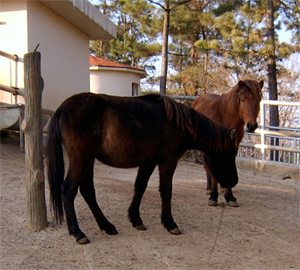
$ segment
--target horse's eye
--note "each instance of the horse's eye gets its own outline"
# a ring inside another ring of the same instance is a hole
[[[244,100],[242,99],[239,101],[244,102]]]

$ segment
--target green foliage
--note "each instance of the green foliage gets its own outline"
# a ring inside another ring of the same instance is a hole
[[[267,81],[267,60],[273,53],[272,48],[273,44],[268,41],[266,23],[267,0],[194,0],[175,6],[183,1],[175,0],[169,0],[170,7],[176,6],[170,13],[169,46],[169,64],[168,91],[194,95],[210,92],[221,92],[233,85],[237,80],[245,78],[260,79]],[[91,52],[98,56],[123,63],[144,68],[150,71],[154,71],[154,60],[160,56],[162,40],[163,8],[168,0],[161,1],[141,0],[98,0],[98,8],[118,25],[118,35],[116,40],[106,41],[91,41]],[[283,70],[282,64],[292,53],[300,51],[300,8],[296,0],[274,0],[275,36],[275,53],[278,70]],[[278,33],[286,28],[291,34],[291,42],[279,42]],[[159,84],[159,78],[151,75],[148,79],[151,84]],[[282,74],[278,73],[280,79]]]
[[[116,39],[108,41],[91,41],[90,50],[96,56],[115,61],[125,64],[147,69],[148,68],[153,68],[151,63],[148,59],[160,53],[161,45],[155,41],[159,32],[157,15],[151,11],[154,9],[144,0],[119,0],[121,1],[113,0],[109,1],[103,0],[99,0],[97,6],[100,10],[116,23],[118,31]]]

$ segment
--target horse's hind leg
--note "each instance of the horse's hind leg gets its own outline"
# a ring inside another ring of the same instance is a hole
[[[211,188],[211,192],[208,203],[209,206],[217,206],[218,202],[218,183],[212,176],[211,178],[212,184]]]
[[[207,184],[206,193],[207,195],[211,195],[212,186],[212,182],[211,177],[207,172]]]
[[[89,241],[85,235],[80,229],[78,225],[76,214],[75,212],[74,201],[78,191],[78,183],[72,181],[72,177],[70,171],[69,169],[69,171],[64,182],[62,186],[62,194],[65,212],[68,226],[69,234],[75,236],[76,240],[79,244],[85,244],[89,243]]]
[[[149,179],[156,165],[146,165],[148,166],[141,167],[139,168],[135,183],[134,190],[134,195],[130,206],[128,211],[128,215],[129,219],[132,224],[133,227],[140,230],[146,230],[146,228],[143,223],[142,219],[141,219],[139,210],[142,198],[145,191],[146,190]]]
[[[204,168],[206,172],[207,184],[206,193],[207,195],[211,195],[212,184],[212,180],[209,167],[206,164],[205,160],[204,156],[205,158],[205,153],[201,152]]]
[[[205,161],[206,154],[204,153],[202,153],[204,169],[205,169],[207,178],[207,187],[206,194],[209,195],[210,195],[208,203],[209,206],[217,206],[218,202],[218,183],[213,177],[210,171],[210,169],[207,165]]]
[[[118,233],[114,225],[109,222],[104,215],[101,210],[96,200],[96,198],[93,180],[93,166],[88,172],[86,177],[80,186],[80,191],[85,200],[92,212],[101,230],[105,230],[106,233],[110,235],[114,235]]]

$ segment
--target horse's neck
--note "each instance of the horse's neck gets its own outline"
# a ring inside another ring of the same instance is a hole
[[[221,123],[228,127],[234,127],[238,129],[239,129],[244,126],[244,122],[240,115],[239,110],[239,102],[236,101],[233,95],[233,93],[229,92],[228,93],[221,95],[222,103],[221,101],[222,107],[220,113],[222,113],[223,117],[223,122]]]
[[[191,149],[196,149],[204,152],[208,152],[215,151],[219,152],[222,147],[225,147],[224,142],[225,142],[227,137],[222,137],[222,133],[224,132],[223,127],[220,126],[214,122],[213,122],[208,118],[199,114],[197,120],[195,117],[194,127],[195,127],[192,139],[188,139],[188,143],[192,143],[192,145]],[[220,127],[223,130],[219,130]]]
[[[238,129],[237,130],[235,142],[236,147],[238,150],[238,147],[243,138],[244,134],[244,126],[242,126]]]

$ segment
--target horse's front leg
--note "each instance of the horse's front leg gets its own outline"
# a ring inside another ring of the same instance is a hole
[[[129,219],[132,224],[132,226],[139,230],[146,230],[146,228],[143,223],[142,219],[141,219],[139,210],[142,198],[145,191],[146,190],[149,179],[156,165],[157,164],[151,164],[153,165],[148,164],[147,166],[142,166],[139,168],[135,183],[134,190],[134,195],[130,206],[128,211],[128,215]]]
[[[208,203],[209,206],[217,206],[218,202],[218,183],[210,174],[210,178],[212,183],[211,190],[211,192]]]
[[[178,228],[177,224],[174,222],[171,211],[172,186],[172,181],[174,172],[177,165],[177,160],[175,161],[170,160],[160,165],[159,166],[160,182],[160,186],[159,188],[161,196],[162,202],[162,207],[161,220],[163,224],[171,234],[179,235],[181,232]]]
[[[229,206],[233,207],[237,207],[240,205],[237,202],[237,200],[233,195],[231,187],[227,188],[224,188],[224,196],[226,201]]]

